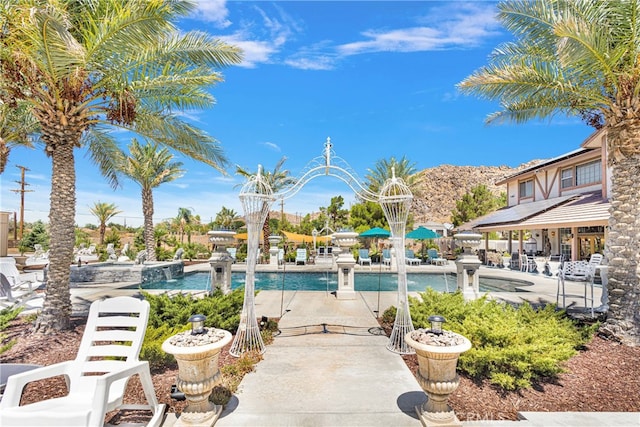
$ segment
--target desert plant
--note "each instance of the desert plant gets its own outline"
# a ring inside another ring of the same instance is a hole
[[[487,379],[492,383],[506,390],[512,390],[531,387],[532,383],[547,377],[553,377],[563,371],[563,363],[577,353],[577,349],[586,343],[592,336],[597,325],[583,326],[576,323],[566,316],[565,311],[557,311],[555,305],[547,305],[543,308],[535,309],[527,303],[516,306],[484,298],[465,302],[461,293],[445,294],[429,289],[425,293],[421,293],[422,301],[410,297],[412,319],[415,328],[429,328],[430,324],[428,317],[433,314],[443,315],[446,319],[446,328],[465,336],[472,342],[473,348],[460,356],[459,368],[472,377],[479,379]]]

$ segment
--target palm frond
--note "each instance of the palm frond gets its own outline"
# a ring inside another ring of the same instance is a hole
[[[143,110],[139,113],[132,130],[148,139],[178,151],[196,160],[204,162],[224,174],[228,162],[219,143],[212,137],[201,130],[172,115]]]
[[[88,148],[88,152],[92,160],[98,167],[112,188],[118,188],[120,185],[118,174],[124,158],[124,154],[115,140],[104,129],[97,127],[92,127],[84,134],[83,141]]]

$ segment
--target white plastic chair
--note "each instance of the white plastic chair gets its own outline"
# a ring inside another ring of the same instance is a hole
[[[301,263],[305,265],[306,265],[307,261],[307,250],[303,248],[301,249],[297,249],[296,254],[295,264]]]
[[[144,338],[149,312],[149,302],[131,297],[115,297],[92,302],[82,340],[75,360],[43,367],[9,377],[0,406],[0,425],[4,427],[19,426],[100,426],[104,424],[105,414],[116,409],[150,409],[153,415],[147,426],[159,426],[162,420],[165,405],[158,403],[152,383],[148,362],[137,359]],[[69,393],[65,396],[19,406],[24,387],[31,382],[62,375],[66,377]],[[138,374],[148,405],[123,405],[124,392],[129,378]]]
[[[583,261],[565,261],[558,271],[557,292],[556,304],[559,305],[559,298],[562,294],[562,308],[566,307],[566,296],[580,296],[584,298],[585,309],[589,307],[587,304],[590,300],[591,317],[594,317],[594,282],[596,267],[602,262],[603,254],[592,254],[590,258],[589,262]],[[583,282],[584,286],[584,291],[583,295],[571,295],[566,293],[565,281]],[[588,296],[588,288],[590,288],[590,296]]]
[[[31,281],[23,281],[18,277],[18,281],[12,280],[0,271],[0,309],[7,308],[12,308],[22,306],[26,304],[30,300],[37,297],[35,290],[41,284],[37,284],[35,289]]]
[[[391,265],[391,254],[390,249],[384,249],[382,250],[382,254],[383,264],[386,265]]]
[[[368,249],[359,249],[358,252],[358,263],[362,266],[364,266],[364,264],[368,264],[370,266],[372,265],[372,261]]]

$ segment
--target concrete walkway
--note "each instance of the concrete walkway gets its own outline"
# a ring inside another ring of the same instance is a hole
[[[285,313],[279,324],[281,332],[269,346],[255,372],[245,377],[233,402],[225,409],[216,425],[223,426],[421,426],[413,408],[425,401],[426,396],[400,356],[387,350],[388,339],[380,329],[373,313],[361,294],[356,300],[337,300],[334,295],[321,292],[285,292]],[[255,306],[258,313],[273,313],[271,307],[280,305],[280,292],[260,292]]]

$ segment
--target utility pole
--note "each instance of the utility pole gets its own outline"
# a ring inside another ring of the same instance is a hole
[[[23,239],[24,225],[24,204],[25,206],[24,196],[25,192],[33,192],[33,190],[27,190],[24,188],[30,184],[25,182],[25,172],[30,170],[24,166],[16,165],[17,167],[21,169],[21,181],[13,181],[21,185],[19,189],[10,190],[16,193],[21,193],[20,220],[20,230],[19,239]]]

